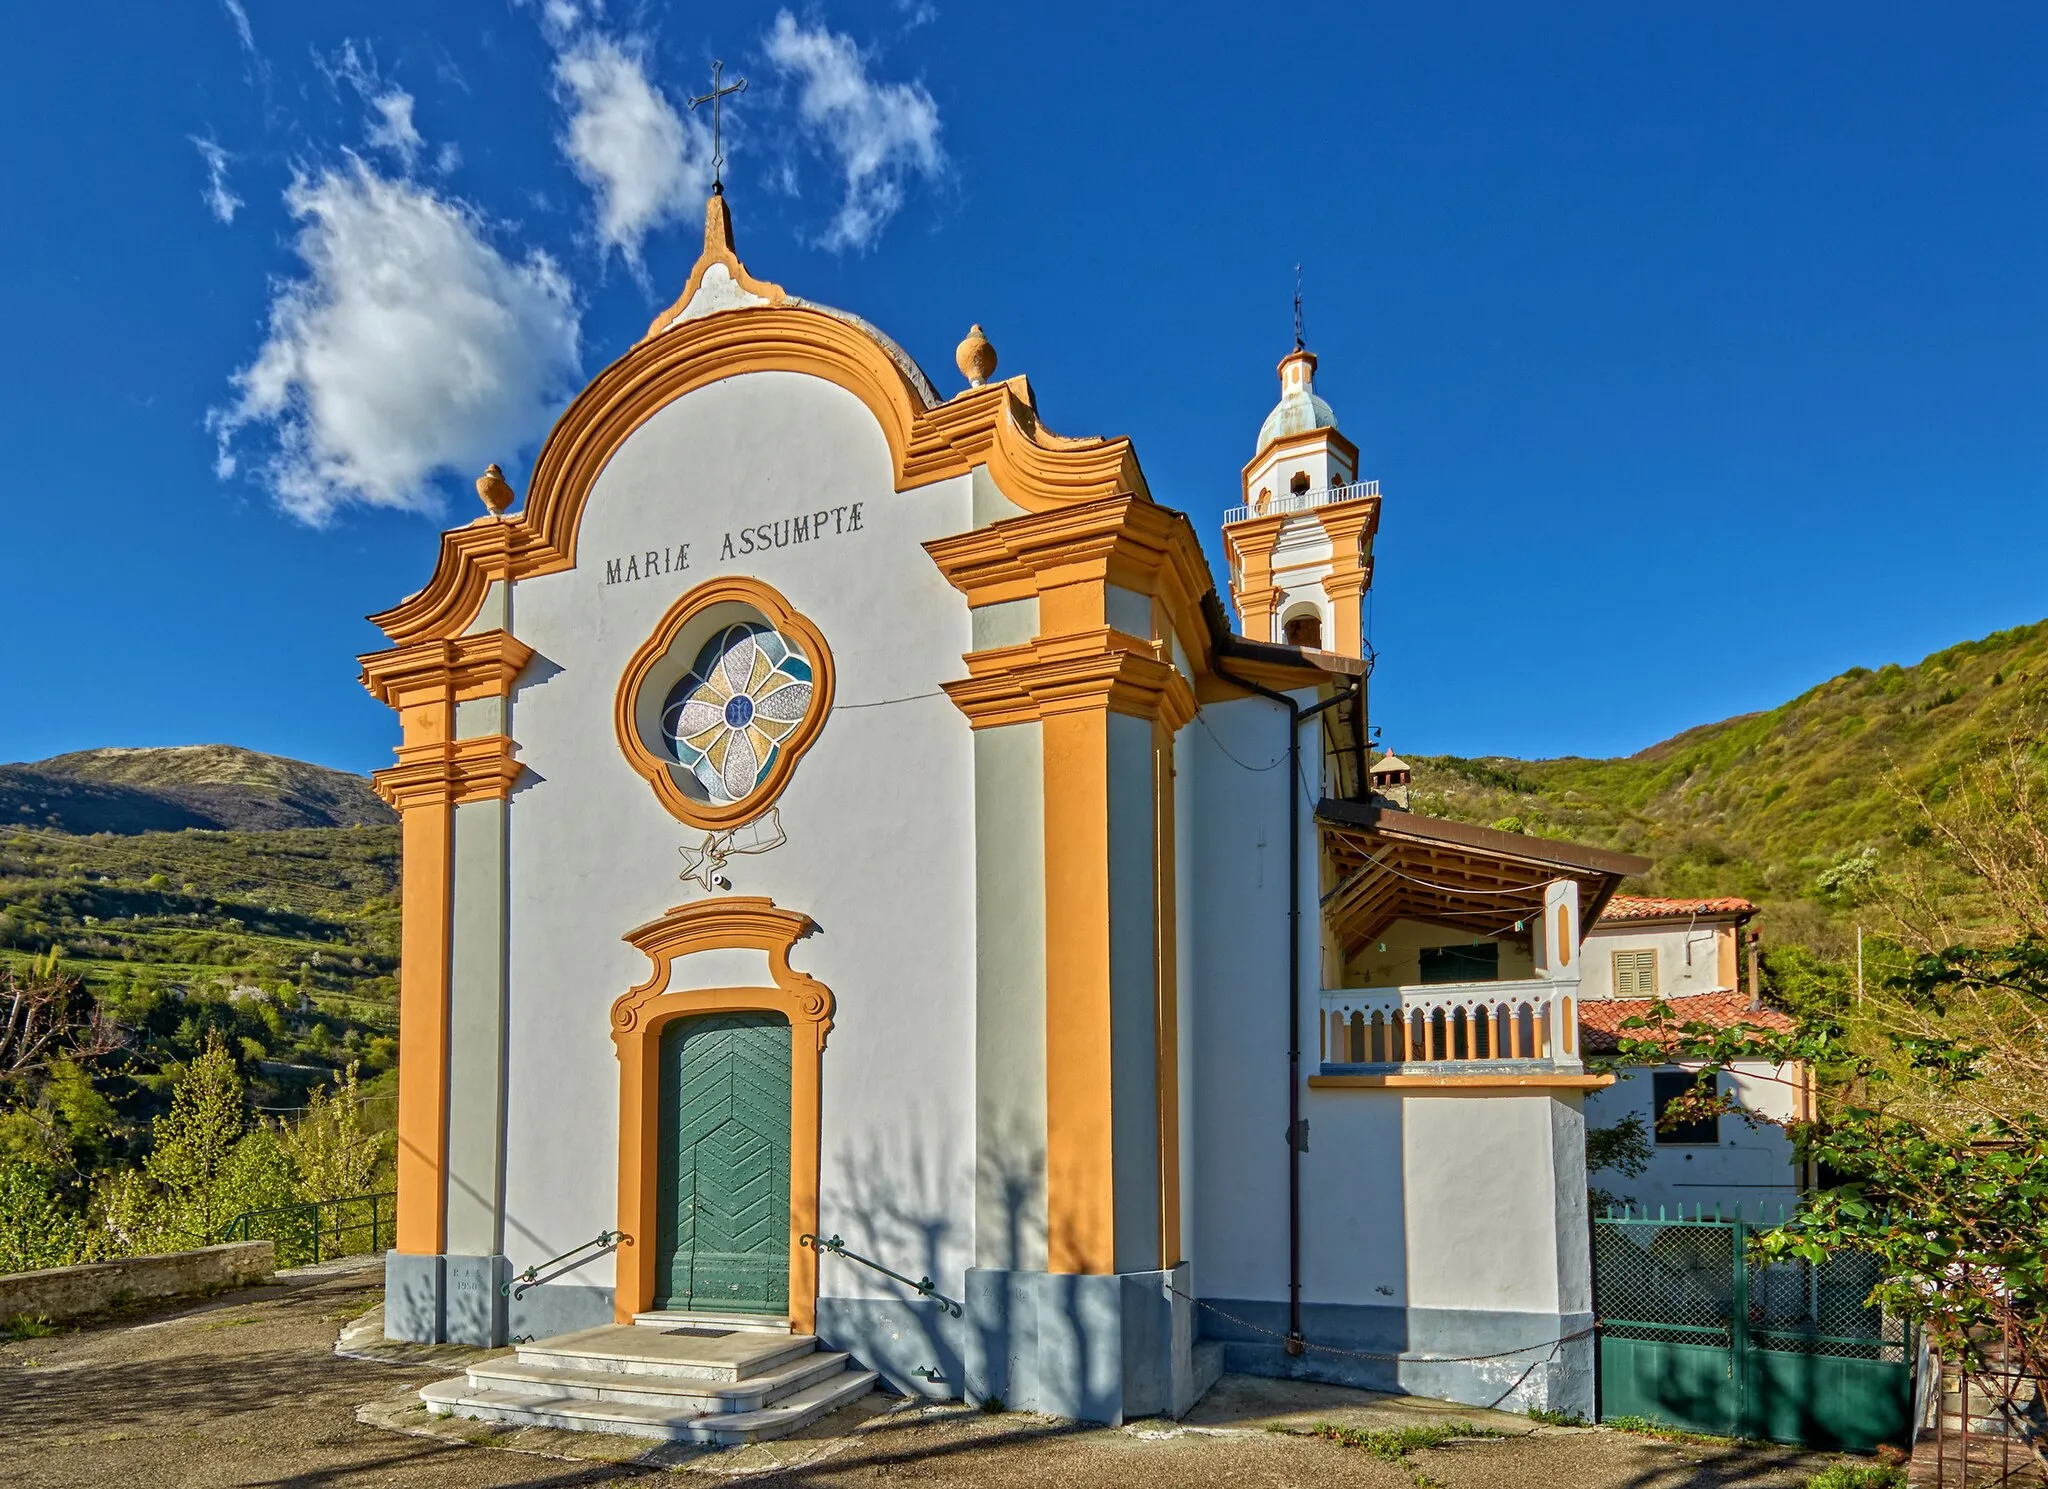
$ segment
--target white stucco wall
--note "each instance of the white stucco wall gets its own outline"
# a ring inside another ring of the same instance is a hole
[[[1641,1206],[1713,1210],[1718,1203],[1724,1214],[1733,1214],[1738,1204],[1747,1218],[1757,1219],[1759,1206],[1765,1207],[1764,1218],[1776,1221],[1780,1204],[1789,1212],[1799,1195],[1798,1172],[1791,1141],[1782,1128],[1729,1115],[1721,1116],[1717,1145],[1654,1143],[1654,1083],[1651,1069],[1623,1069],[1613,1087],[1589,1093],[1585,1105],[1587,1127],[1609,1127],[1633,1113],[1653,1135],[1652,1157],[1644,1175],[1629,1179],[1610,1170],[1590,1175],[1590,1183]],[[1739,1062],[1723,1073],[1720,1086],[1748,1111],[1781,1121],[1792,1117],[1799,1101],[1799,1071],[1758,1062]],[[1664,1070],[1698,1069],[1693,1066],[1666,1066]]]
[[[1582,971],[1582,997],[1589,1000],[1614,997],[1613,953],[1618,950],[1654,949],[1657,954],[1658,992],[1667,998],[1734,988],[1735,981],[1724,976],[1722,945],[1725,938],[1735,934],[1727,922],[1702,922],[1689,927],[1682,922],[1641,926],[1596,923],[1585,937]]]
[[[1250,698],[1206,706],[1183,732],[1181,788],[1190,796],[1191,858],[1199,868],[1190,885],[1188,1005],[1195,1033],[1188,1067],[1194,1088],[1183,1135],[1194,1169],[1193,1190],[1185,1195],[1198,1286],[1205,1297],[1284,1298],[1286,1277],[1286,1151],[1282,1140],[1287,1122],[1285,721],[1286,711],[1269,700]],[[1312,942],[1303,962],[1305,977],[1315,966]],[[1314,852],[1313,834],[1304,832],[1305,852]]]
[[[967,609],[918,544],[970,524],[969,477],[897,494],[887,444],[866,408],[844,389],[794,372],[741,375],[692,392],[656,413],[615,455],[594,486],[580,527],[577,570],[519,583],[513,601],[514,632],[539,653],[515,692],[514,731],[527,772],[511,797],[506,1249],[517,1265],[556,1253],[615,1222],[619,1073],[606,1017],[612,1000],[646,975],[646,960],[619,937],[702,891],[679,882],[679,848],[705,836],[674,820],[623,758],[613,730],[613,697],[629,659],[676,597],[715,575],[747,574],[769,583],[823,631],[837,668],[835,708],[779,801],[786,845],[727,865],[736,894],[763,894],[819,923],[791,960],[834,990],[837,1018],[823,1057],[821,1228],[912,1275],[925,1271],[954,1291],[973,1253],[973,811],[971,731],[938,686],[958,676],[970,642]],[[861,529],[722,561],[726,531],[859,502]],[[607,558],[689,544],[689,569],[608,585]],[[824,1296],[892,1296],[891,1285],[828,1258],[820,1270]],[[710,954],[722,964],[678,975],[728,977],[747,954]],[[578,1274],[589,1284],[611,1281],[602,1262]]]

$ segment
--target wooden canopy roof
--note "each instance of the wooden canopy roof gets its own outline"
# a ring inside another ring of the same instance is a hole
[[[1420,815],[1375,803],[1325,799],[1317,808],[1317,823],[1336,878],[1322,898],[1323,913],[1347,953],[1378,935],[1397,920],[1408,919],[1471,930],[1474,938],[1514,933],[1516,922],[1541,921],[1543,885],[1558,878],[1573,878],[1579,883],[1582,927],[1590,925],[1622,879],[1647,872],[1652,863],[1639,856]]]

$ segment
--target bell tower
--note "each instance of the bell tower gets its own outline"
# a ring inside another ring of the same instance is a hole
[[[1295,348],[1278,363],[1281,397],[1260,428],[1252,460],[1242,469],[1243,502],[1225,513],[1223,533],[1240,633],[1252,640],[1286,643],[1355,658],[1363,655],[1363,597],[1371,582],[1372,546],[1380,508],[1378,482],[1358,480],[1358,448],[1339,430],[1333,409],[1313,390],[1318,358],[1302,344],[1298,330]]]

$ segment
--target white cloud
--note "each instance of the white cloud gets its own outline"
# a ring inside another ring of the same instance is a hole
[[[514,262],[492,245],[477,210],[408,178],[389,178],[358,157],[295,181],[284,200],[301,227],[295,246],[305,272],[275,290],[266,342],[251,363],[234,376],[235,399],[208,416],[220,447],[217,469],[224,478],[237,470],[236,439],[261,434],[255,472],[285,512],[313,526],[323,525],[345,504],[433,512],[441,505],[431,483],[439,472],[470,476],[491,460],[506,461],[536,441],[578,372],[579,318],[569,284],[557,265],[540,251]]]
[[[258,56],[248,15],[240,0],[222,0],[223,6],[235,29],[240,43],[244,50],[253,57]]]
[[[231,224],[236,212],[244,202],[228,185],[228,166],[233,157],[213,139],[194,136],[189,139],[198,151],[206,169],[207,182],[201,194],[214,218],[223,225]]]
[[[413,121],[414,98],[408,93],[395,88],[367,100],[375,115],[366,132],[367,143],[372,147],[388,149],[397,155],[408,169],[416,162],[424,141]]]
[[[903,181],[911,172],[933,180],[945,174],[945,158],[939,143],[940,121],[936,102],[921,84],[871,81],[864,58],[852,38],[821,26],[805,28],[787,10],[780,12],[764,44],[774,66],[799,81],[798,111],[801,122],[842,170],[845,191],[841,206],[822,240],[829,249],[867,248],[903,204]]]
[[[345,41],[331,64],[316,56],[315,62],[337,94],[344,83],[360,97],[370,112],[365,131],[365,140],[369,147],[391,151],[409,172],[416,163],[425,143],[413,119],[415,99],[408,91],[381,78],[372,52],[358,53],[354,41]]]
[[[640,271],[642,245],[649,231],[692,213],[712,184],[710,131],[699,119],[685,119],[648,77],[643,47],[634,37],[621,41],[593,32],[566,42],[556,61],[557,94],[568,115],[560,147],[595,199],[597,235],[605,248],[616,249],[636,273]]]

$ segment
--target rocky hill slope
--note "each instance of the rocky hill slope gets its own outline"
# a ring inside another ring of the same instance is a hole
[[[360,776],[223,744],[163,748],[86,750],[26,764],[0,765],[0,826],[48,828],[76,835],[109,832],[122,835],[187,829],[257,831],[389,825],[396,817]]]

